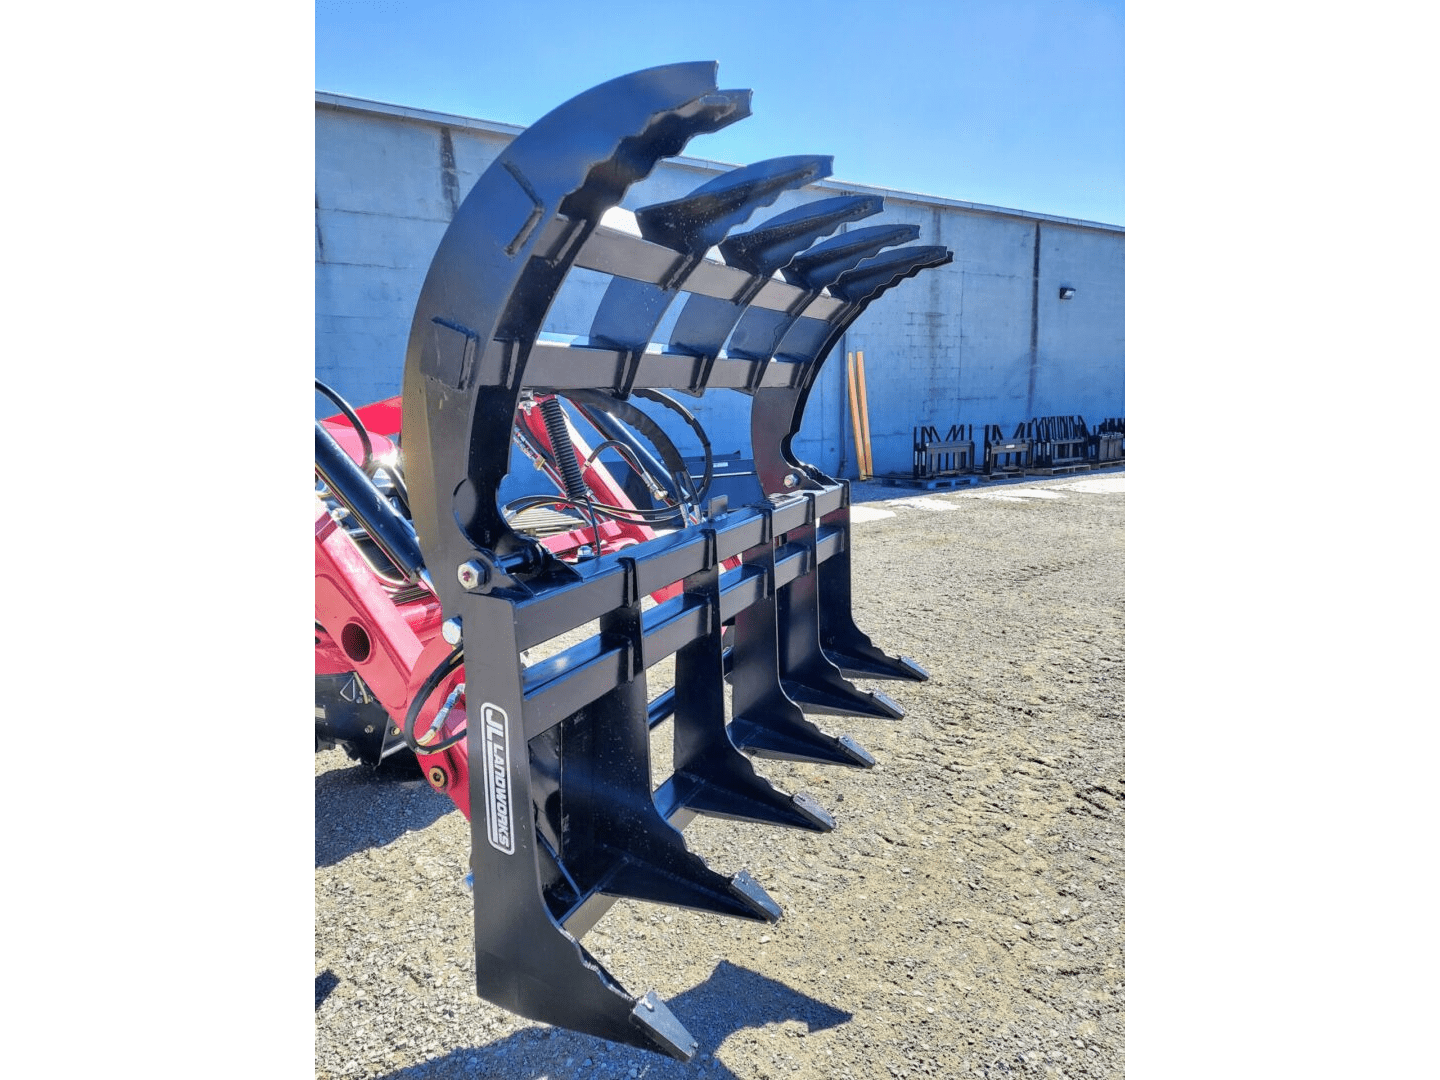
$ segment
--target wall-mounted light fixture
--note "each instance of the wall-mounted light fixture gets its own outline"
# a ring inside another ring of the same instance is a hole
[[[1059,299],[1064,300],[1068,300],[1074,298],[1076,292],[1075,288],[1067,286],[1062,286],[1059,290]]]

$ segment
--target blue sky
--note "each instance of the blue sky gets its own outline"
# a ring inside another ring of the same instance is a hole
[[[713,3],[474,0],[316,0],[315,89],[503,122],[528,124],[577,92],[625,72],[681,60],[717,59],[722,87],[754,89],[752,117],[689,145],[692,156],[739,163],[793,153],[833,154],[837,179],[1113,224],[1124,224],[1124,4],[1115,0],[901,0],[888,4],[850,0],[735,0]]]

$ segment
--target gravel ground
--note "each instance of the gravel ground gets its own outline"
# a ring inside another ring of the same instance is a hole
[[[873,771],[758,761],[779,787],[813,794],[838,820],[835,832],[819,835],[701,818],[686,831],[687,843],[723,873],[748,869],[786,910],[781,923],[766,926],[621,901],[584,940],[633,994],[655,988],[701,1044],[690,1065],[522,1020],[474,996],[471,901],[463,887],[470,827],[449,801],[420,781],[380,781],[336,750],[316,755],[316,1073],[318,1077],[617,1078],[739,1080],[979,1076],[1118,1077],[1124,1073],[1124,472],[1114,471],[933,492],[855,484],[855,620],[885,651],[914,657],[932,674],[928,683],[875,683],[908,711],[900,721],[823,717],[821,727],[852,736],[879,760]]]

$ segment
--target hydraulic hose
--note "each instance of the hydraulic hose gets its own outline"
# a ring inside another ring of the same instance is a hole
[[[316,421],[315,469],[333,497],[353,515],[392,563],[410,582],[430,587],[421,551],[412,526],[395,509],[320,423]]]

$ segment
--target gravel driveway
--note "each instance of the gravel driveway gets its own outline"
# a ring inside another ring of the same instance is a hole
[[[920,1077],[1120,1077],[1124,1071],[1124,472],[1113,471],[925,493],[870,484],[854,484],[855,620],[885,651],[912,656],[930,671],[928,683],[875,683],[908,711],[900,721],[822,717],[826,731],[850,734],[879,760],[871,771],[759,760],[758,768],[788,790],[809,792],[837,818],[834,833],[811,834],[702,818],[685,831],[688,844],[724,874],[747,868],[786,911],[778,925],[761,926],[621,900],[584,940],[631,993],[655,989],[701,1044],[690,1065],[520,1019],[475,997],[470,899],[463,887],[470,827],[453,805],[422,782],[379,781],[338,750],[316,754],[316,1077],[648,1078],[743,1080]]]

